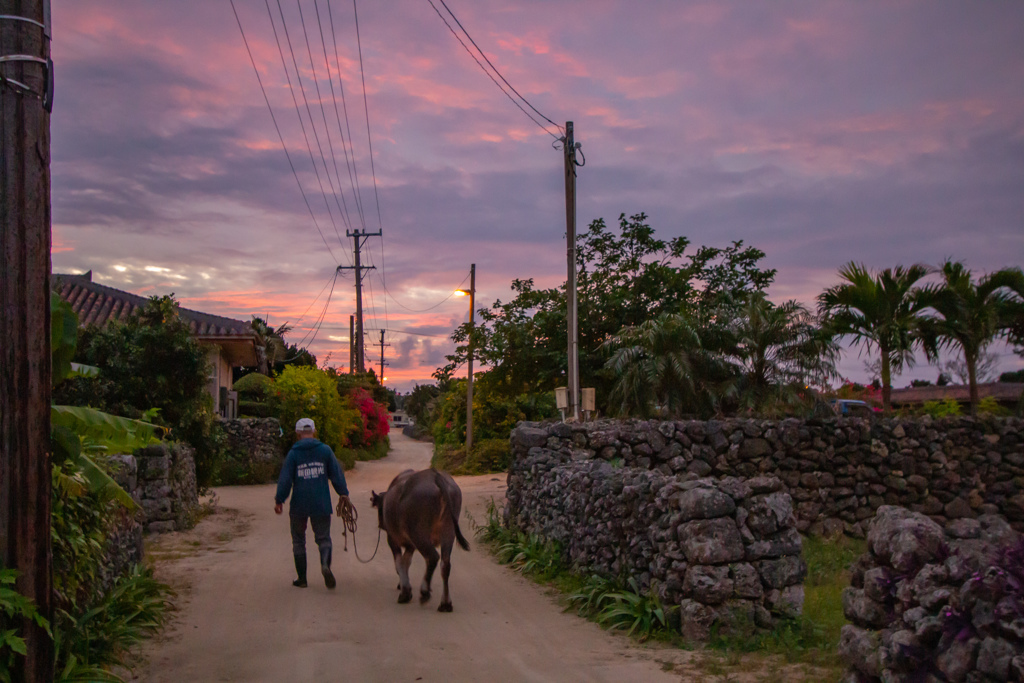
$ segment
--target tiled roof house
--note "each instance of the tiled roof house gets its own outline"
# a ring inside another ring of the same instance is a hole
[[[232,390],[232,368],[261,365],[264,349],[262,343],[249,323],[179,307],[180,318],[188,324],[197,341],[208,349],[211,371],[207,387],[213,399],[215,411],[225,417],[235,417],[237,413],[237,395]],[[91,271],[81,275],[53,274],[53,289],[71,305],[78,317],[81,328],[91,325],[102,327],[113,320],[124,320],[147,303],[148,298],[133,294],[94,282]]]

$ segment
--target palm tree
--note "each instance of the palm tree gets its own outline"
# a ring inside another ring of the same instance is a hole
[[[268,374],[278,362],[283,361],[287,356],[287,346],[283,336],[294,329],[286,323],[274,328],[269,325],[266,319],[253,315],[250,323],[264,347],[265,359],[261,359],[259,371],[263,374]]]
[[[615,378],[608,402],[621,413],[650,417],[658,406],[667,416],[677,416],[683,412],[710,413],[717,406],[719,384],[730,375],[723,357],[705,348],[698,330],[687,317],[675,314],[665,314],[636,326],[626,327],[602,345],[613,353],[604,366]]]
[[[839,269],[839,276],[845,281],[824,291],[818,298],[819,308],[824,327],[839,337],[850,336],[856,345],[864,345],[869,351],[877,347],[880,356],[883,408],[887,414],[890,409],[892,371],[900,372],[904,366],[912,367],[914,360],[913,347],[920,342],[919,327],[924,306],[915,284],[930,271],[925,265],[916,264],[906,268],[901,266],[881,271],[875,276],[862,265],[851,262]]]
[[[739,359],[743,374],[740,381],[739,396],[741,406],[752,409],[767,408],[774,398],[782,402],[797,400],[798,394],[808,384],[825,384],[838,376],[835,366],[839,353],[839,348],[833,337],[816,324],[815,316],[797,301],[789,301],[777,306],[767,299],[763,292],[750,297],[739,315],[730,327],[735,340],[731,354]]]
[[[970,390],[971,414],[976,416],[979,399],[977,384],[978,362],[986,348],[996,337],[1008,337],[1014,325],[1019,323],[1021,315],[1021,299],[1024,295],[1024,272],[1019,268],[1005,269],[989,274],[975,283],[971,272],[962,263],[948,260],[937,270],[942,276],[941,284],[928,287],[922,291],[922,299],[937,315],[926,318],[924,326],[926,351],[931,359],[937,358],[938,349],[960,347],[966,366]]]

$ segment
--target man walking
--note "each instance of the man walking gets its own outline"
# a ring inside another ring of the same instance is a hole
[[[330,534],[331,516],[333,511],[328,484],[328,479],[342,500],[348,500],[348,491],[343,471],[330,447],[315,438],[315,425],[313,419],[303,418],[297,421],[295,429],[299,439],[290,450],[282,468],[275,498],[275,514],[282,514],[284,500],[293,492],[290,507],[290,524],[295,565],[298,577],[292,584],[298,587],[307,587],[306,527],[309,520],[319,550],[321,569],[326,585],[330,590],[336,587],[336,581],[331,571],[332,545]]]

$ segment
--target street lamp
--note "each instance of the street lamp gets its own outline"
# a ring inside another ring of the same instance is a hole
[[[471,264],[470,281],[470,286],[468,290],[460,289],[455,291],[457,295],[469,297],[469,329],[467,354],[468,362],[467,397],[466,436],[466,450],[467,456],[472,449],[473,421],[473,344],[475,293],[475,264]]]

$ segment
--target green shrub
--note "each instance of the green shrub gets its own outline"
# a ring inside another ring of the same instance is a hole
[[[558,413],[553,393],[547,392],[507,397],[491,387],[490,382],[481,380],[475,384],[473,417],[474,425],[474,440],[484,441],[490,439],[507,440],[516,424],[523,420],[535,421],[556,417]],[[451,382],[450,387],[437,398],[432,431],[435,444],[457,445],[465,443],[466,421],[466,380]]]
[[[260,401],[244,400],[239,399],[239,413],[240,417],[251,417],[262,418],[277,417],[278,411],[272,404]]]
[[[962,415],[962,410],[960,404],[954,398],[947,398],[941,401],[936,400],[924,402],[921,408],[921,414],[937,418]]]
[[[1012,411],[1000,405],[994,397],[987,397],[981,398],[978,404],[978,414],[988,414],[998,416],[1008,416],[1012,414]]]
[[[233,390],[238,392],[240,399],[255,401],[265,401],[273,397],[274,389],[274,380],[268,376],[258,373],[251,373],[242,377],[237,381],[233,383]]]
[[[507,471],[511,458],[511,452],[509,440],[492,438],[475,442],[471,452],[467,455],[464,446],[455,446],[440,444],[435,444],[434,454],[431,461],[431,467],[456,475],[474,475],[492,473],[499,473]]]
[[[275,381],[275,393],[278,409],[278,416],[287,434],[294,434],[291,428],[299,418],[308,417],[315,421],[318,439],[331,447],[336,454],[351,443],[347,435],[358,429],[363,430],[362,415],[339,396],[335,378],[327,372],[311,366],[288,366]]]

